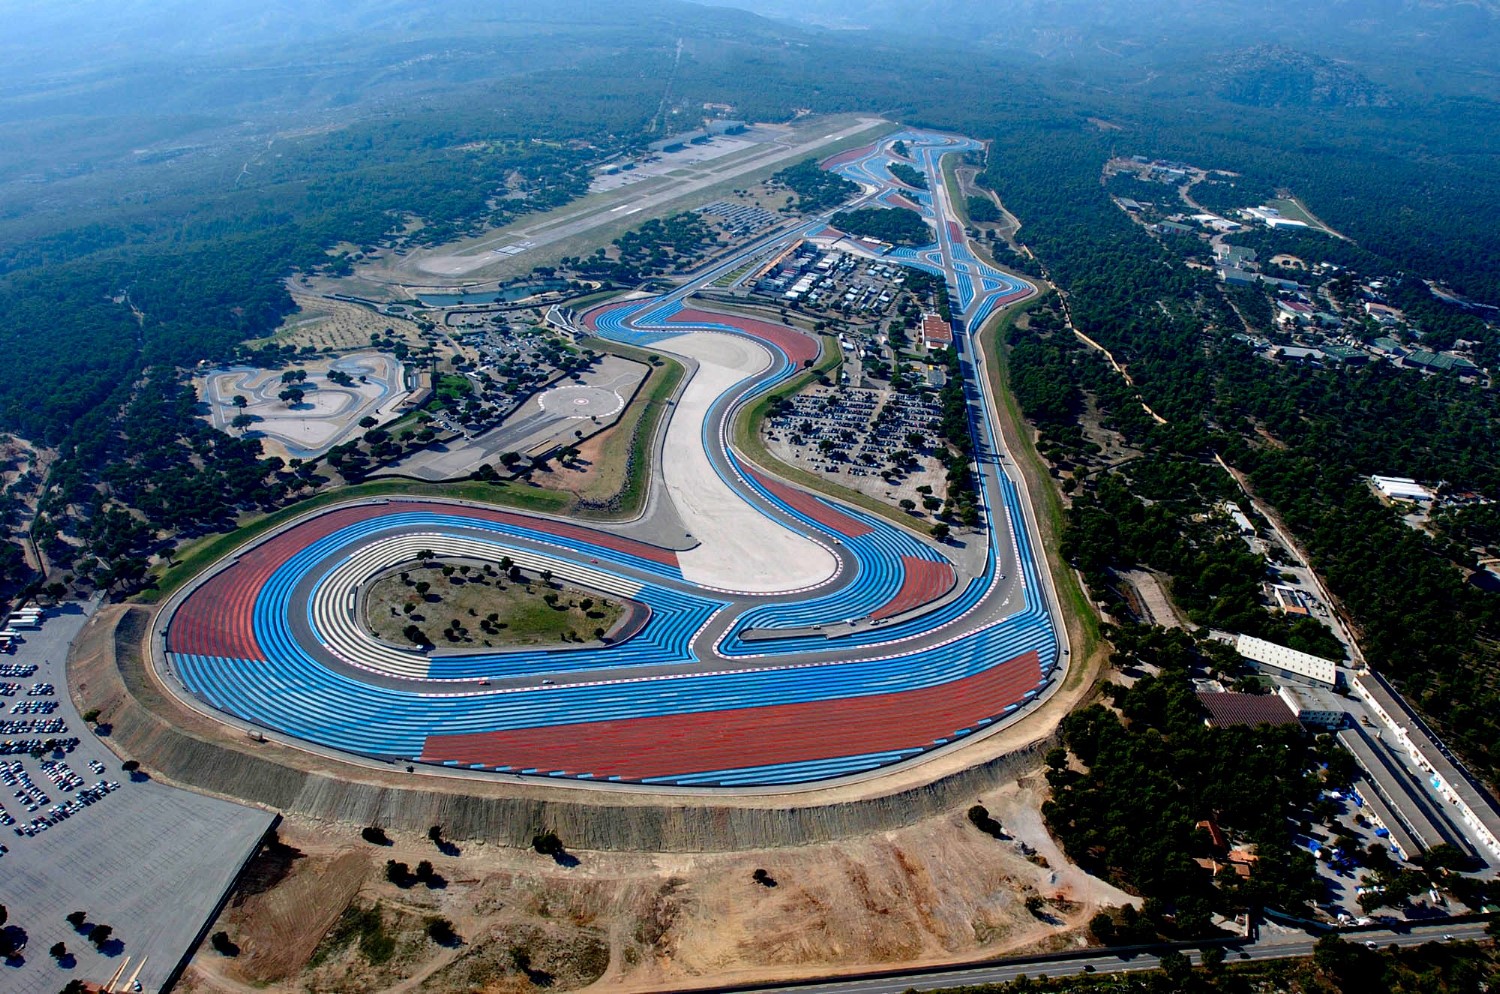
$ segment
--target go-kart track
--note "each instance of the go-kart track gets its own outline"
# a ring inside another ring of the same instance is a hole
[[[819,340],[792,327],[685,305],[697,289],[826,226],[826,216],[754,244],[669,294],[602,305],[579,317],[581,331],[683,357],[691,372],[667,423],[645,517],[667,510],[692,535],[676,549],[649,543],[642,525],[594,526],[469,504],[399,499],[365,501],[309,514],[221,562],[164,606],[152,657],[173,691],[207,714],[316,747],[384,760],[595,784],[768,789],[852,776],[913,759],[997,727],[1057,686],[1065,657],[1053,589],[1015,473],[1007,473],[992,420],[993,401],[968,330],[1033,288],[982,263],[969,251],[942,184],[940,156],[979,147],[966,139],[909,131],[824,163],[862,185],[861,205],[901,200],[935,224],[934,246],[890,255],[948,278],[974,438],[983,522],[960,566],[952,549],[861,510],[796,487],[747,462],[727,444],[736,411],[819,356]],[[562,649],[420,653],[377,642],[362,622],[360,590],[375,575],[416,559],[420,550],[473,563],[510,557],[519,567],[635,602],[638,620],[613,641]],[[930,192],[903,187],[887,171],[900,138],[929,177]]]

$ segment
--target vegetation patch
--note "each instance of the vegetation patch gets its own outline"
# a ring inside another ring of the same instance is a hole
[[[428,916],[379,902],[365,903],[356,902],[350,905],[320,942],[311,959],[304,989],[315,994],[364,994],[387,990],[416,974],[431,957],[435,944],[428,932]]]
[[[401,570],[375,580],[365,596],[366,618],[376,636],[392,643],[419,648],[468,648],[566,644],[602,638],[625,614],[623,602],[554,581],[546,571],[535,577],[527,576],[505,556],[497,564],[432,563]]]
[[[797,208],[804,213],[812,214],[835,207],[849,199],[859,192],[858,185],[830,171],[823,170],[815,159],[809,159],[777,172],[772,179],[784,184],[797,197]]]
[[[588,986],[601,979],[609,963],[609,950],[604,933],[598,929],[548,923],[541,925],[524,924],[493,928],[472,942],[454,962],[433,975],[430,982],[431,989],[457,991],[514,989],[511,985],[520,985],[519,989],[542,988],[566,991]]]
[[[832,226],[850,234],[877,239],[897,246],[916,247],[931,244],[934,237],[931,228],[919,215],[910,210],[890,208],[869,207],[836,213],[831,219]]]
[[[902,163],[891,163],[889,167],[890,172],[896,179],[910,187],[923,190],[928,188],[926,176],[913,166]]]
[[[1062,724],[1064,745],[1046,757],[1053,796],[1042,808],[1049,827],[1080,866],[1147,898],[1145,911],[1154,928],[1166,935],[1213,935],[1212,914],[1266,905],[1304,916],[1321,891],[1310,854],[1293,847],[1287,824],[1310,820],[1321,789],[1345,789],[1356,773],[1352,757],[1328,736],[1316,741],[1299,726],[1208,727],[1191,679],[1193,672],[1237,673],[1241,664],[1231,648],[1180,630],[1135,628],[1111,632],[1120,664],[1159,669],[1161,677],[1146,675],[1128,688],[1106,685],[1119,711],[1096,705],[1069,715]],[[1225,857],[1200,825],[1216,822],[1237,852],[1249,853],[1250,875],[1210,874],[1196,860]]]

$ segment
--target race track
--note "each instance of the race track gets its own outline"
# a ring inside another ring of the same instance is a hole
[[[997,308],[1033,292],[1030,286],[983,264],[968,248],[941,185],[940,156],[978,146],[951,136],[906,131],[829,164],[865,187],[860,204],[897,196],[935,221],[936,244],[899,257],[949,279],[975,446],[984,528],[970,539],[984,546],[983,570],[960,569],[943,546],[869,513],[808,492],[746,462],[727,442],[736,411],[819,356],[819,340],[792,327],[687,305],[696,290],[793,237],[823,228],[826,218],[758,243],[670,294],[604,305],[579,318],[590,333],[684,357],[693,371],[668,422],[653,502],[668,502],[691,534],[690,548],[668,549],[627,537],[615,529],[460,503],[391,499],[350,504],[305,516],[219,564],[165,606],[154,661],[176,691],[221,717],[319,747],[378,758],[563,780],[713,788],[783,786],[855,775],[912,759],[995,727],[1055,686],[1064,663],[1051,584],[1033,544],[1034,530],[993,428],[992,404],[967,333]],[[361,623],[359,592],[369,578],[423,551],[480,563],[511,557],[518,565],[635,602],[643,620],[614,641],[564,649],[420,653],[378,643]],[[889,176],[890,142],[903,138],[929,177],[930,194],[902,187]]]

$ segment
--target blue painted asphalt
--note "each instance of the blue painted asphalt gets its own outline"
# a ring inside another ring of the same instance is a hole
[[[270,663],[172,653],[171,662],[187,687],[215,707],[259,724],[324,746],[393,759],[416,759],[429,735],[495,731],[854,698],[929,688],[975,675],[1031,650],[1039,655],[1045,685],[1057,662],[1057,642],[1015,485],[999,468],[988,418],[981,417],[971,401],[971,422],[983,466],[981,496],[990,552],[984,573],[938,609],[917,618],[849,632],[831,643],[821,635],[745,642],[743,631],[833,626],[869,615],[901,589],[901,556],[940,560],[939,552],[882,520],[847,507],[830,505],[871,528],[864,536],[836,535],[747,476],[733,451],[723,452],[733,486],[747,487],[804,531],[838,539],[855,575],[835,591],[749,607],[738,618],[717,647],[722,657],[762,657],[753,668],[611,680],[610,671],[624,666],[696,664],[691,639],[725,601],[680,590],[681,572],[656,562],[547,533],[455,515],[402,511],[350,526],[301,550],[275,571],[255,600],[255,634]],[[643,630],[625,643],[602,649],[443,656],[432,660],[430,677],[449,679],[532,675],[562,670],[597,673],[595,682],[454,693],[438,684],[381,687],[329,669],[297,642],[292,630],[293,590],[340,549],[377,539],[383,531],[414,528],[488,535],[498,557],[513,539],[547,542],[602,569],[659,577],[663,583],[646,583],[639,596],[654,612]],[[975,328],[1002,298],[1026,286],[982,263],[940,223],[936,246],[890,253],[895,260],[943,275],[943,254],[953,261],[958,308]],[[733,326],[668,324],[693,289],[739,262],[732,259],[689,287],[604,314],[597,324],[601,336],[637,345],[649,345],[702,328],[744,336]],[[812,762],[716,771],[687,770],[658,782],[733,785],[793,783],[861,772],[910,757],[906,751],[838,757]],[[1013,549],[1023,594],[1014,614],[943,644],[902,653],[901,642],[951,625],[979,606],[998,578],[1006,548]],[[901,134],[934,177],[940,155],[979,147],[966,139],[909,132]],[[890,190],[889,157],[881,151],[838,169],[846,176]],[[759,392],[795,373],[785,355],[769,342],[774,361]],[[721,424],[733,399],[719,399],[706,425]],[[832,643],[843,658],[807,663],[808,653],[827,653]],[[1000,716],[980,716],[970,728],[952,730],[956,739]],[[883,648],[889,656],[848,660],[850,650],[867,656]],[[930,212],[931,198],[900,191]]]

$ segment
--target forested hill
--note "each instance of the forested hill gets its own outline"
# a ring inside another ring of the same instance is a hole
[[[363,0],[353,3],[330,0],[225,0],[70,0],[66,3],[38,3],[33,0],[0,0],[0,16],[9,27],[0,47],[12,84],[39,78],[59,80],[81,66],[96,74],[160,62],[192,67],[230,60],[288,74],[296,71],[332,68],[330,58],[362,58],[385,50],[423,58],[442,49],[446,58],[507,41],[520,42],[512,57],[532,57],[539,46],[523,43],[551,37],[554,58],[571,61],[589,53],[577,45],[586,32],[599,44],[614,47],[635,37],[639,29],[671,24],[685,31],[716,31],[745,40],[785,36],[787,30],[735,11],[711,10],[685,0],[443,0]],[[440,66],[426,66],[419,75],[429,75]],[[441,48],[449,42],[460,44],[456,51]]]
[[[1180,53],[1208,44],[1215,48],[1238,47],[1274,42],[1325,53],[1363,56],[1423,52],[1487,63],[1500,32],[1500,5],[1491,0],[1329,0],[1313,4],[1292,0],[1270,0],[1252,5],[1234,0],[953,0],[868,0],[856,4],[841,0],[721,0],[727,4],[794,21],[829,27],[972,39],[994,47],[1030,52],[1048,58],[1087,60],[1105,53],[1124,60],[1149,60],[1167,52]]]

